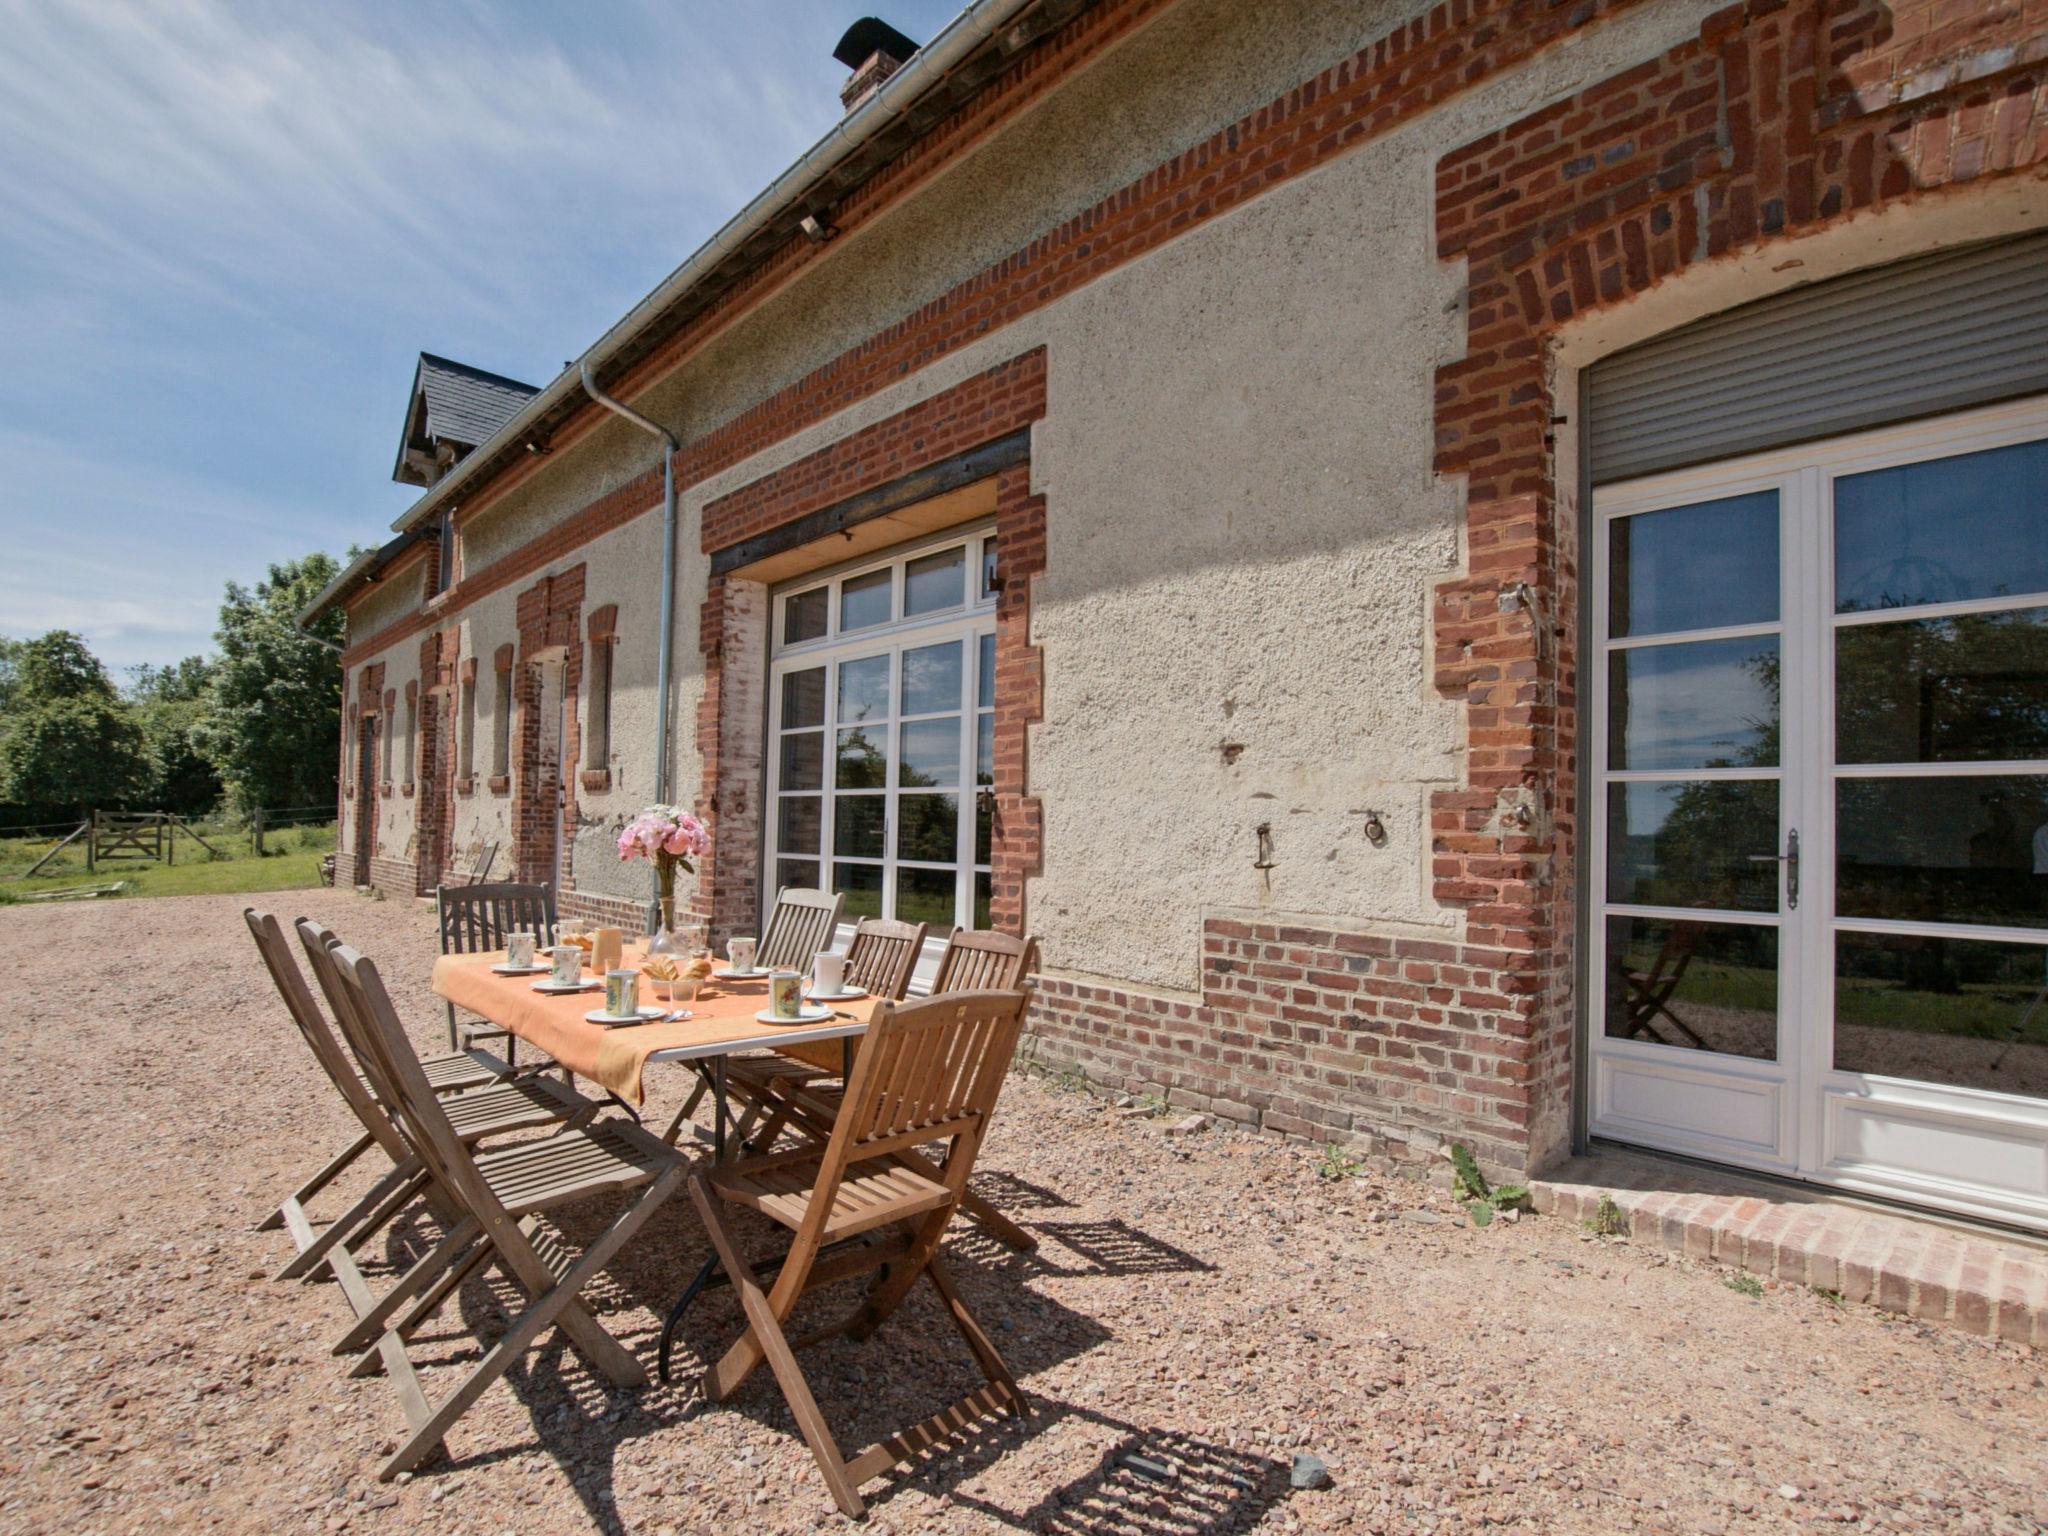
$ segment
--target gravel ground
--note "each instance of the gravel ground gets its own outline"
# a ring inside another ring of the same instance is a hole
[[[1778,1531],[1792,1529],[2037,1532],[2048,1527],[2048,1403],[2042,1361],[2021,1348],[1950,1334],[1796,1289],[1741,1294],[1717,1272],[1535,1217],[1473,1230],[1437,1189],[1376,1173],[1340,1173],[1316,1154],[1148,1115],[1021,1075],[1011,1081],[984,1166],[984,1187],[1043,1237],[1029,1258],[960,1231],[950,1240],[964,1288],[1040,1410],[1029,1426],[999,1425],[868,1492],[874,1531]],[[404,1421],[386,1382],[345,1380],[326,1348],[347,1314],[333,1287],[270,1282],[287,1240],[252,1224],[350,1130],[263,978],[233,897],[0,910],[0,1417],[0,1531],[652,1532],[803,1531],[840,1524],[765,1372],[726,1408],[705,1407],[687,1382],[616,1396],[552,1335],[458,1424],[443,1460],[392,1486],[373,1479]],[[978,1383],[967,1356],[921,1292],[871,1344],[829,1343],[803,1357],[824,1409],[849,1449],[922,1416]],[[279,897],[283,916],[309,911],[376,956],[425,1046],[442,1028],[428,989],[431,923],[417,907],[318,890]],[[648,1359],[660,1316],[704,1251],[685,1200],[646,1227],[597,1298],[602,1319]],[[474,1280],[416,1348],[430,1396],[449,1391],[514,1300],[497,1281]],[[720,1293],[692,1312],[684,1365],[698,1366],[737,1332],[731,1297]],[[1327,1465],[1325,1487],[1290,1486],[1298,1455]],[[657,1083],[659,1110],[681,1091],[679,1070]],[[603,1220],[601,1207],[562,1218],[576,1232]]]

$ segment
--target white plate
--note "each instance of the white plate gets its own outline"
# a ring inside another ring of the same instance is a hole
[[[573,985],[558,985],[551,981],[536,982],[531,984],[531,990],[545,994],[566,995],[578,992],[600,989],[605,985],[602,977],[590,977],[581,979]]]
[[[516,976],[540,974],[550,971],[551,967],[544,963],[523,966],[514,966],[508,963],[496,963],[489,968],[493,973],[508,976]]]
[[[614,1016],[601,1009],[589,1011],[584,1016],[586,1022],[608,1026],[615,1026],[654,1022],[669,1017],[669,1010],[663,1007],[644,1005],[639,1008],[637,1015]]]
[[[837,992],[820,992],[806,988],[804,996],[809,1000],[822,1003],[858,1000],[864,998],[868,995],[865,989],[858,987],[849,987]]]
[[[795,1019],[779,1016],[771,1009],[760,1010],[755,1016],[757,1022],[774,1025],[788,1026],[826,1022],[834,1017],[831,1009],[817,1006],[804,1006]]]
[[[756,979],[769,976],[771,972],[764,968],[756,968],[748,970],[738,970],[730,968],[718,974],[726,978],[739,979]]]

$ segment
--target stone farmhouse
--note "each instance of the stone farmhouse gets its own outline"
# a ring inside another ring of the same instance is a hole
[[[554,882],[564,911],[645,924],[649,873],[612,847],[621,820],[652,800],[693,805],[716,838],[686,902],[713,942],[755,930],[778,887],[839,889],[849,912],[1035,933],[1044,953],[1028,1047],[1037,1061],[1284,1133],[1421,1158],[1456,1140],[1501,1172],[1538,1170],[1599,1137],[2009,1224],[2048,1230],[2048,9],[2024,0],[978,0],[922,45],[871,19],[842,40],[847,112],[834,129],[558,376],[539,388],[423,356],[395,471],[419,499],[314,605],[346,609],[341,877],[397,895],[429,894],[473,844],[498,844],[497,876]]]

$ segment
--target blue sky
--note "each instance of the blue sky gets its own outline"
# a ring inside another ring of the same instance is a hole
[[[829,55],[842,29],[870,7],[831,0],[364,0],[307,4],[283,0],[0,0],[0,509],[0,634],[76,628],[115,669],[207,651],[224,582],[258,580],[270,561],[378,541],[415,493],[388,478],[417,352],[433,351],[542,384],[835,121],[843,69]],[[891,0],[874,10],[922,41],[953,16],[958,0]]]

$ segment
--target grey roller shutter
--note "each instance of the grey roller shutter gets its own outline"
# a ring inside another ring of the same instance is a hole
[[[2048,390],[2048,232],[1943,251],[1814,283],[1712,317],[1602,360],[1588,372],[1588,445],[1593,483],[1598,484]]]

